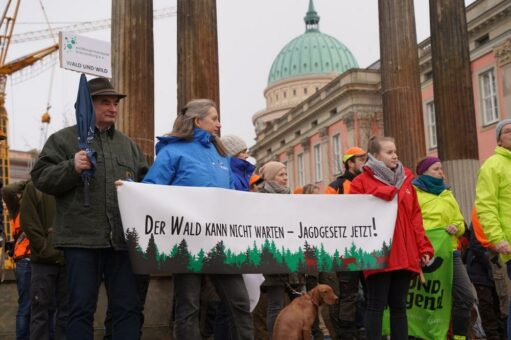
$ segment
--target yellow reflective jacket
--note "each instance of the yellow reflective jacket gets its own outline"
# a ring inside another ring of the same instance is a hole
[[[456,234],[452,235],[451,240],[454,249],[457,249],[458,245],[458,239],[465,231],[464,219],[461,212],[458,204],[451,190],[447,189],[437,195],[424,191],[417,187],[415,187],[417,192],[418,200],[422,211],[423,223],[425,230],[440,228],[446,229],[448,225],[455,225],[458,229]]]
[[[506,240],[511,244],[511,151],[502,147],[497,147],[494,154],[484,162],[479,171],[476,190],[476,207],[477,215],[487,237],[489,242],[494,244]],[[511,255],[500,255],[505,262],[511,260]]]

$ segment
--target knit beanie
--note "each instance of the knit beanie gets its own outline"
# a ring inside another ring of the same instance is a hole
[[[511,119],[504,119],[497,124],[496,129],[496,135],[497,141],[498,143],[503,127],[509,124],[511,124]]]
[[[437,157],[425,157],[416,167],[416,171],[417,175],[421,175],[426,171],[427,171],[429,167],[433,165],[434,163],[441,162],[441,160]]]
[[[228,156],[235,156],[248,148],[245,142],[240,138],[234,135],[227,135],[221,137],[221,141],[228,153]]]
[[[283,163],[275,161],[269,161],[260,168],[259,172],[262,178],[266,181],[270,181],[274,179],[277,174],[281,169],[285,168],[285,166]]]

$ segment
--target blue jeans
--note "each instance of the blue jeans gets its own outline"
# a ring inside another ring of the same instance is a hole
[[[202,340],[199,328],[200,293],[203,279],[201,274],[176,274],[173,276],[174,284],[174,306],[175,310],[174,335],[174,339],[179,340]],[[253,340],[253,323],[251,315],[248,294],[241,275],[236,274],[232,275],[210,275],[211,280],[228,314],[229,320],[233,320],[229,324],[230,339],[237,340]]]
[[[268,301],[266,321],[267,329],[269,334],[269,338],[272,339],[273,329],[277,316],[284,307],[285,303],[285,295],[286,293],[284,285],[274,285],[266,287],[266,292],[268,297]]]
[[[66,263],[69,294],[69,320],[67,330],[67,339],[80,340],[93,340],[93,319],[97,304],[99,286],[104,277],[108,300],[108,304],[112,318],[112,340],[137,340],[139,336],[139,325],[140,321],[138,308],[139,302],[135,279],[127,251],[116,251],[112,248],[98,249],[70,248],[64,248],[64,254]]]
[[[214,340],[231,340],[229,333],[229,322],[230,324],[229,316],[225,307],[224,303],[220,301],[217,306],[216,317],[214,321]]]
[[[30,318],[31,300],[30,293],[31,271],[31,264],[29,259],[23,259],[16,262],[15,274],[18,294],[18,310],[16,316],[16,340],[29,340],[30,328]]]

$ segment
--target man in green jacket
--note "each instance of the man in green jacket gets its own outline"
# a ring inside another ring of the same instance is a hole
[[[56,211],[55,198],[36,189],[31,181],[26,183],[21,202],[20,213],[21,226],[30,242],[31,275],[31,295],[30,330],[30,339],[43,340],[53,338],[57,340],[66,339],[66,328],[68,320],[68,294],[63,252],[56,249],[52,246],[53,227]],[[50,337],[50,333],[54,333],[55,337]]]
[[[126,96],[118,93],[106,78],[95,78],[88,82],[96,115],[96,126],[94,138],[91,143],[91,148],[97,152],[95,173],[90,185],[90,207],[84,207],[83,184],[80,174],[83,170],[91,169],[92,165],[85,152],[79,149],[76,126],[65,128],[49,137],[31,173],[35,186],[43,192],[55,196],[57,205],[57,213],[55,224],[54,245],[64,251],[70,296],[70,313],[67,331],[67,339],[88,340],[93,338],[93,318],[96,307],[100,282],[104,278],[107,291],[109,308],[112,314],[112,339],[138,339],[139,325],[139,302],[135,280],[128,254],[118,206],[115,184],[116,180],[141,180],[147,170],[147,163],[143,154],[137,145],[125,135],[115,129],[118,102]]]
[[[487,237],[488,241],[495,245],[495,249],[500,255],[503,261],[507,263],[508,276],[511,278],[511,248],[510,244],[511,240],[511,119],[505,119],[498,123],[496,128],[497,146],[493,155],[484,162],[479,172],[476,191],[476,207],[477,215]],[[511,334],[511,318],[508,318],[508,334]]]

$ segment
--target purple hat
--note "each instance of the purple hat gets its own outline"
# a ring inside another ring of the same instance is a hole
[[[417,175],[421,175],[432,165],[437,162],[441,162],[441,160],[437,157],[426,157],[426,158],[421,161],[421,162],[417,164],[416,169],[416,171]]]

